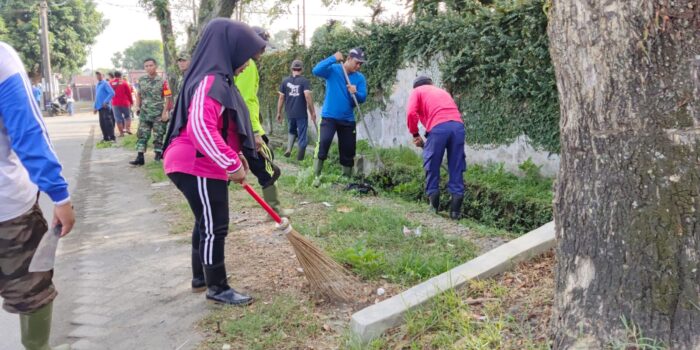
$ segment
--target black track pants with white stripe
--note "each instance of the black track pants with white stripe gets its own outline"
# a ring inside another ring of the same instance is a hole
[[[229,219],[228,206],[228,194],[227,181],[205,178],[183,173],[170,173],[169,177],[186,198],[195,218],[192,240],[192,248],[199,251],[203,266],[213,266],[224,262],[224,248],[225,238],[228,232]]]

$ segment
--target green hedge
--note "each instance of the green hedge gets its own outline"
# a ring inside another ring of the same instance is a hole
[[[522,133],[528,135],[536,147],[552,152],[559,151],[559,108],[553,70],[548,51],[548,41],[546,33],[547,19],[543,10],[544,0],[504,1],[487,6],[469,2],[459,13],[454,11],[432,16],[424,16],[406,24],[396,21],[370,24],[358,21],[351,30],[334,22],[317,30],[314,34],[309,48],[296,46],[288,51],[264,55],[260,61],[261,83],[260,95],[264,113],[274,114],[279,84],[289,73],[289,64],[297,57],[305,62],[307,78],[315,63],[339,50],[345,52],[355,46],[365,47],[370,62],[362,70],[368,80],[370,95],[366,108],[383,107],[394,86],[397,70],[409,62],[427,64],[438,59],[444,85],[454,96],[465,116],[468,144],[507,144]],[[318,101],[323,97],[323,81],[312,77],[313,92]]]

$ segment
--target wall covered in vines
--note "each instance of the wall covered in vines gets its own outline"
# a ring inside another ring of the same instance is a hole
[[[418,16],[408,23],[396,21],[369,24],[358,21],[352,29],[333,23],[318,29],[314,34],[309,48],[295,46],[290,50],[263,55],[260,64],[261,84],[260,95],[263,112],[273,117],[280,82],[289,72],[289,65],[293,59],[301,59],[305,62],[306,76],[311,77],[310,71],[314,64],[337,51],[347,52],[352,47],[359,46],[365,49],[370,61],[363,69],[371,93],[367,108],[383,108],[394,87],[397,71],[410,63],[426,65],[435,60],[439,62],[442,85],[452,93],[463,112],[467,129],[467,143],[474,145],[508,144],[520,135],[527,135],[535,147],[554,153],[559,151],[559,108],[553,70],[550,60],[546,32],[547,21],[543,0],[525,0],[496,2],[487,6],[477,2],[461,1],[459,11],[453,10],[430,16]],[[312,84],[317,101],[323,96],[323,82],[313,77]]]

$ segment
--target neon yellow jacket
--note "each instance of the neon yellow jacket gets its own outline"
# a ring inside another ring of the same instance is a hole
[[[252,129],[257,135],[264,135],[265,133],[260,122],[260,109],[258,97],[257,95],[259,86],[259,75],[255,61],[251,59],[247,68],[242,71],[239,75],[234,78],[235,83],[242,96],[249,111]]]

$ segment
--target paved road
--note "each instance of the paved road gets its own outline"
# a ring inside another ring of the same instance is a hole
[[[78,216],[78,224],[72,233],[60,243],[54,280],[60,295],[55,302],[53,344],[71,342],[74,349],[192,349],[202,340],[192,326],[205,312],[203,296],[191,294],[189,290],[189,246],[181,242],[183,238],[170,235],[159,211],[162,207],[151,202],[150,196],[152,189],[142,174],[142,170],[128,167],[126,162],[134,155],[120,148],[93,149],[94,139],[99,139],[99,128],[94,117],[86,114],[71,118],[65,117],[48,119],[47,123],[54,145],[65,168],[64,173],[71,186],[71,193]],[[17,336],[17,316],[0,313],[0,325],[3,335],[0,339],[0,349],[21,349]],[[44,199],[41,204],[45,213],[51,213],[51,204]]]

